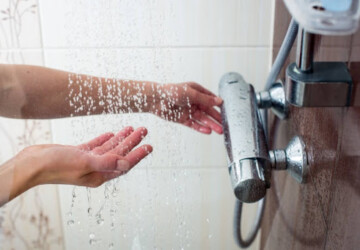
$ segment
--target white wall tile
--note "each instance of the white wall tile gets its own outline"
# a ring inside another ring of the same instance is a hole
[[[0,1],[0,30],[1,34],[0,39],[0,49],[27,48],[38,49],[42,47],[41,40],[40,20],[38,13],[38,4],[37,0],[31,0],[27,1]]]
[[[90,204],[88,200],[88,193],[85,188],[76,188],[75,193],[74,206],[71,212],[71,216],[65,214],[70,211],[72,200],[72,187],[62,185],[61,190],[64,223],[67,241],[66,249],[74,249],[80,246],[85,249],[90,243],[91,238],[97,242],[93,245],[97,249],[104,249],[112,243],[115,249],[207,249],[238,249],[233,239],[232,225],[234,205],[235,200],[228,179],[227,169],[225,167],[220,169],[207,169],[157,170],[151,171],[135,169],[127,174],[112,182],[97,189],[90,189]],[[253,205],[250,210],[243,218],[253,219],[255,214]],[[106,195],[109,199],[97,199]],[[257,249],[258,245],[254,244],[251,249]],[[87,214],[90,206],[91,215]],[[111,223],[115,223],[112,230]]]
[[[225,1],[217,0],[198,0],[174,1],[160,0],[148,1],[144,0],[138,1],[127,0],[123,1],[114,0],[110,1],[102,1],[40,0],[41,15],[43,20],[52,20],[42,22],[45,47],[105,47],[162,46],[269,46],[270,42],[271,18],[271,7],[272,1],[267,0],[249,1],[229,0]]]
[[[79,73],[83,73],[101,76],[114,77],[124,79],[151,80],[161,82],[173,82],[196,81],[213,91],[217,94],[218,81],[225,72],[236,71],[242,74],[246,80],[254,85],[256,89],[261,89],[266,79],[269,67],[268,63],[269,49],[265,48],[169,48],[161,49],[139,48],[109,49],[45,49],[45,61],[47,66]]]

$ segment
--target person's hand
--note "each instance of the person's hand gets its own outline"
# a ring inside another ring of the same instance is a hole
[[[140,143],[147,133],[146,128],[139,128],[134,131],[132,127],[126,127],[115,135],[111,133],[106,133],[84,144],[77,146],[55,145],[42,145],[32,146],[24,150],[18,155],[17,160],[29,164],[27,167],[33,167],[37,169],[32,179],[32,186],[43,184],[70,184],[91,187],[96,187],[111,179],[126,173],[153,150],[150,145],[145,145],[133,150],[134,147]]]
[[[155,90],[155,98],[149,112],[153,113],[166,120],[179,123],[194,129],[202,133],[209,134],[213,131],[217,132],[218,134],[222,134],[223,132],[221,124],[221,116],[219,111],[215,109],[215,106],[220,106],[222,103],[222,99],[200,85],[193,82],[189,82],[185,83],[157,85]]]

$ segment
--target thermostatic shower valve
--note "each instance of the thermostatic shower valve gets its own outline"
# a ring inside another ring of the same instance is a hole
[[[240,74],[231,72],[224,75],[220,80],[219,89],[220,96],[224,101],[221,108],[222,118],[224,129],[225,144],[227,151],[229,165],[228,166],[231,180],[235,195],[240,201],[249,203],[258,201],[266,195],[266,189],[270,187],[271,170],[288,170],[295,179],[301,183],[305,181],[308,171],[308,167],[305,146],[300,137],[294,137],[285,150],[279,150],[269,151],[263,126],[260,115],[259,108],[272,108],[281,118],[285,118],[287,114],[287,107],[285,99],[284,89],[281,84],[275,84],[273,88],[268,91],[261,92],[256,95],[253,86],[247,83]]]

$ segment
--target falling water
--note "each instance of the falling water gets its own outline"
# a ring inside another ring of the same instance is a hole
[[[71,197],[68,191],[62,191],[62,197],[67,196],[71,215],[68,219],[69,224],[65,230],[71,234],[71,242],[85,243],[94,248],[127,249],[139,245],[145,248],[186,249],[193,248],[199,245],[201,240],[215,241],[216,235],[209,227],[213,222],[211,214],[202,215],[198,218],[193,214],[208,210],[202,205],[212,198],[203,197],[207,183],[204,179],[209,178],[199,166],[204,161],[200,141],[205,137],[183,126],[165,121],[179,117],[184,110],[180,110],[168,116],[166,106],[159,106],[158,117],[148,114],[139,113],[147,102],[146,97],[140,94],[144,87],[143,83],[135,83],[131,81],[120,81],[116,79],[145,79],[165,83],[188,80],[193,77],[185,72],[179,74],[177,65],[183,65],[187,63],[183,56],[176,54],[172,48],[166,46],[168,37],[177,42],[176,31],[170,33],[165,24],[175,15],[175,9],[179,6],[172,2],[168,3],[173,13],[164,13],[157,11],[163,3],[157,0],[144,1],[146,11],[140,12],[134,2],[129,0],[113,1],[95,1],[91,6],[85,2],[76,3],[67,0],[68,9],[80,12],[69,11],[67,29],[72,31],[67,39],[76,48],[67,51],[68,64],[66,69],[72,72],[80,72],[93,75],[106,76],[107,88],[98,90],[99,105],[109,107],[102,115],[77,118],[63,123],[67,127],[65,139],[60,143],[69,144],[79,144],[102,133],[110,131],[115,133],[124,127],[130,125],[134,127],[145,126],[149,132],[143,143],[148,143],[154,145],[154,152],[141,162],[130,172],[95,189],[77,187],[75,197]],[[73,111],[74,117],[80,114],[91,114],[97,108],[94,99],[87,95],[100,84],[100,78],[88,78],[73,73],[69,78],[69,104]],[[125,84],[131,84],[138,92],[130,98],[118,98],[126,90]],[[171,103],[175,97],[153,86],[154,93],[167,99]],[[91,27],[84,37],[76,31]],[[129,25],[127,29],[119,27],[122,21]],[[138,32],[131,32],[140,28],[144,31],[141,38]],[[127,108],[130,101],[134,102],[134,110]],[[88,16],[86,20],[77,20],[76,16]],[[184,109],[189,108],[190,104],[188,99]],[[80,27],[75,27],[73,23],[78,23]],[[179,53],[188,53],[185,49]],[[81,221],[81,227],[76,223]],[[145,44],[140,43],[145,39]]]

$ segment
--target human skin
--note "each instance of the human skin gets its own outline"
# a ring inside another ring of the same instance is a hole
[[[152,82],[111,79],[71,73],[42,67],[26,65],[0,65],[0,116],[21,119],[49,119],[73,116],[146,112],[154,114],[166,120],[182,124],[205,134],[209,134],[213,131],[222,134],[221,115],[214,107],[222,104],[221,99],[197,83],[191,82],[176,84],[160,84]],[[148,144],[132,150],[147,133],[146,128],[141,128],[134,131],[129,127],[121,131],[115,136],[110,133],[104,134],[85,144],[78,146],[54,145],[37,145],[26,148],[0,167],[0,206],[32,187],[43,184],[69,184],[93,187],[99,186],[104,182],[125,173],[150,153],[153,148]]]
[[[91,187],[97,187],[109,180],[117,177],[126,173],[140,161],[153,151],[151,145],[143,145],[134,149],[147,134],[147,129],[142,127],[135,130],[131,127],[126,127],[115,135],[112,133],[106,133],[86,143],[76,146],[51,144],[45,145],[38,145],[27,147],[16,156],[5,163],[0,168],[0,206],[11,200],[20,194],[35,186],[45,184],[68,184]]]
[[[154,82],[113,79],[71,73],[48,68],[26,65],[0,65],[0,116],[25,119],[48,119],[66,117],[115,113],[148,112],[167,120],[179,123],[192,128],[202,133],[209,134],[213,131],[222,134],[221,118],[220,113],[213,107],[221,105],[221,99],[197,83],[191,82],[176,84],[159,84]],[[80,93],[82,97],[79,99]]]

